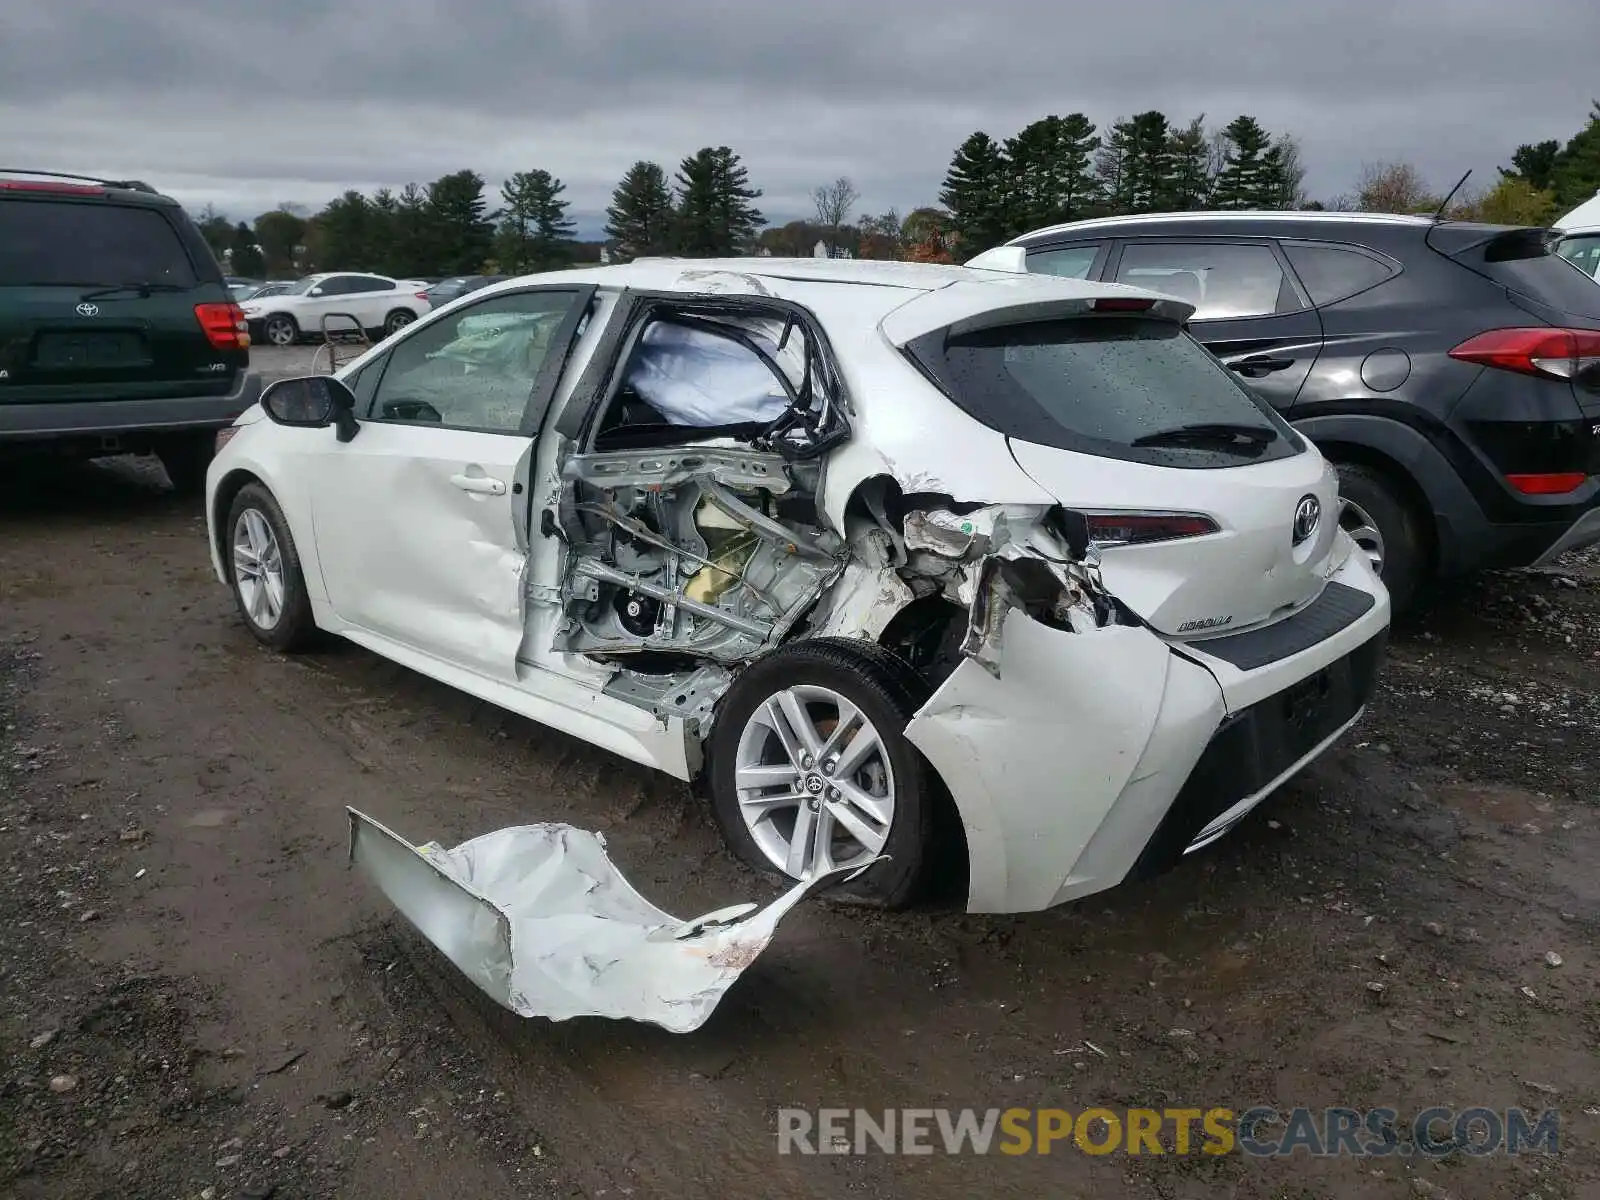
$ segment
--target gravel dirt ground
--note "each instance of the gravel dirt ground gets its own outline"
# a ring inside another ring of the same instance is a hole
[[[1600,1195],[1600,1006],[1597,1001],[1600,565],[1573,555],[1555,576],[1492,575],[1459,586],[1396,637],[1378,698],[1357,733],[1225,839],[1159,881],[1042,914],[1003,919],[929,910],[893,915],[815,902],[795,913],[702,1030],[684,1037],[626,1023],[521,1021],[481,997],[345,863],[347,803],[420,840],[454,841],[518,822],[555,819],[605,831],[615,858],[643,893],[673,912],[697,912],[775,892],[724,852],[706,811],[675,784],[344,645],[292,660],[258,648],[209,571],[199,508],[168,493],[158,466],[124,462],[17,470],[0,479],[0,1195],[34,1197],[842,1196],[1251,1198],[1450,1196],[1574,1200]],[[778,1156],[778,1107],[1226,1107],[1279,1106],[1558,1108],[1560,1155],[1291,1159],[1083,1153],[1062,1144],[1049,1156]]]

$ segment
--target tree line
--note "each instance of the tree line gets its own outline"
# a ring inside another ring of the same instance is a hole
[[[815,188],[812,217],[770,227],[756,203],[761,197],[739,155],[727,146],[702,148],[680,161],[672,174],[653,160],[635,162],[616,185],[606,212],[604,249],[614,261],[661,254],[713,257],[752,253],[809,257],[820,242],[831,255],[953,262],[1039,226],[1105,215],[1162,211],[1313,208],[1406,212],[1446,211],[1448,216],[1513,224],[1544,224],[1600,191],[1600,101],[1583,128],[1568,140],[1521,144],[1487,189],[1464,187],[1447,196],[1407,163],[1367,163],[1353,191],[1321,202],[1305,195],[1301,152],[1293,135],[1271,132],[1248,113],[1212,129],[1202,116],[1176,121],[1155,110],[1116,120],[1102,132],[1084,113],[1045,116],[1003,140],[975,131],[956,149],[935,205],[858,215],[859,193],[848,177]],[[521,274],[598,259],[602,246],[577,241],[563,182],[546,169],[513,173],[490,199],[484,178],[472,170],[455,171],[425,185],[344,192],[315,214],[285,203],[249,222],[232,222],[209,208],[196,218],[210,245],[236,275],[279,278],[314,270],[370,270],[403,277],[483,273]]]

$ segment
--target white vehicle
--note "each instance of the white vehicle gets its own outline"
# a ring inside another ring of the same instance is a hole
[[[322,338],[325,323],[330,332],[352,332],[351,317],[369,334],[389,337],[431,310],[423,283],[364,273],[338,272],[306,276],[275,295],[245,300],[241,306],[255,340],[278,346],[290,346],[304,337]]]
[[[1571,262],[1586,274],[1600,281],[1600,191],[1595,196],[1558,220],[1553,227],[1559,235],[1554,247],[1556,253]]]
[[[1034,911],[1164,869],[1221,834],[1358,720],[1383,657],[1389,597],[1336,519],[1336,475],[1320,454],[1184,332],[1189,305],[1126,286],[922,264],[750,258],[725,261],[650,260],[521,278],[464,297],[332,375],[278,382],[226,432],[208,474],[207,509],[213,566],[259,641],[289,651],[325,630],[488,701],[705,788],[730,848],[754,867],[798,879],[887,855],[853,884],[888,905],[911,902],[947,856],[964,864],[971,912]]]

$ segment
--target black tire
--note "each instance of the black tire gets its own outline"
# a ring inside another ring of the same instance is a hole
[[[172,438],[159,445],[156,452],[168,477],[170,485],[178,495],[193,496],[204,494],[207,470],[215,452],[216,433],[208,431],[201,434],[189,434]]]
[[[1349,530],[1356,509],[1365,514],[1382,539],[1382,564],[1380,575],[1390,595],[1395,614],[1406,612],[1415,601],[1431,570],[1430,545],[1421,520],[1404,492],[1382,472],[1357,464],[1335,463],[1340,479],[1340,495],[1356,508],[1346,508],[1340,521]]]
[[[249,483],[239,490],[229,509],[223,533],[222,551],[231,589],[241,617],[258,641],[276,650],[290,652],[306,648],[314,642],[317,632],[298,554],[287,520],[271,492],[261,483]],[[235,567],[235,546],[241,521],[249,510],[258,513],[270,528],[277,545],[283,583],[283,602],[276,622],[266,626],[252,614],[242,591],[238,572]]]
[[[387,314],[382,329],[382,333],[385,338],[392,336],[416,320],[416,314],[406,309],[396,309]]]
[[[721,700],[710,741],[708,770],[713,814],[731,851],[757,871],[785,880],[793,879],[768,859],[752,836],[740,814],[735,774],[738,745],[749,719],[768,699],[785,689],[808,684],[827,687],[857,707],[877,730],[894,777],[894,810],[882,852],[890,857],[853,881],[825,894],[893,908],[905,907],[923,896],[935,861],[934,838],[938,780],[929,763],[902,735],[907,722],[926,699],[926,688],[907,664],[881,646],[856,640],[821,638],[779,648],[756,662],[739,675]]]
[[[263,336],[269,344],[280,347],[293,345],[300,340],[301,332],[297,322],[292,316],[282,313],[276,313],[266,318],[263,324]]]

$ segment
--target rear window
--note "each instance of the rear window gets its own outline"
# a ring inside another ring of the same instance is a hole
[[[1186,468],[1231,467],[1298,454],[1303,443],[1269,405],[1245,389],[1219,361],[1175,323],[1138,318],[1102,317],[1015,324],[947,337],[942,331],[917,340],[908,348],[914,359],[938,380],[959,407],[989,428],[1028,442],[1122,460]],[[1238,427],[1239,437],[1216,431],[1217,427]]]
[[[189,289],[198,284],[195,268],[173,226],[156,209],[108,204],[14,199],[0,201],[0,286],[75,286],[149,284]]]
[[[1460,226],[1436,237],[1443,252],[1463,266],[1520,295],[1558,310],[1588,318],[1600,318],[1600,290],[1570,261],[1552,251],[1550,235],[1540,228],[1497,229],[1471,226]]]

